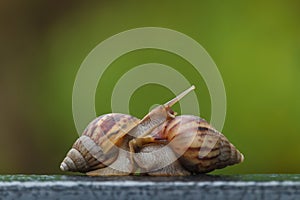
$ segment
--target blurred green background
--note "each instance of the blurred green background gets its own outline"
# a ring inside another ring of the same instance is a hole
[[[245,163],[213,172],[226,174],[237,173],[300,173],[300,103],[300,2],[296,0],[234,1],[112,1],[63,1],[37,0],[17,1],[1,0],[0,5],[1,35],[0,84],[0,173],[60,173],[59,164],[77,137],[72,115],[72,91],[76,73],[87,54],[100,42],[113,35],[131,28],[150,26],[170,28],[184,33],[199,42],[211,56],[217,65],[223,78],[227,96],[227,115],[223,132],[229,139],[245,156]],[[210,100],[208,91],[202,79],[193,72],[189,63],[174,54],[157,50],[139,50],[120,57],[109,68],[99,83],[96,98],[98,115],[111,111],[110,104],[111,92],[116,80],[124,73],[136,65],[151,62],[162,63],[173,67],[198,86],[196,92],[201,104],[201,116],[210,119]],[[173,94],[165,88],[157,85],[146,85],[135,92],[130,101],[130,114],[142,117],[153,103],[163,103],[165,99],[173,98]]]

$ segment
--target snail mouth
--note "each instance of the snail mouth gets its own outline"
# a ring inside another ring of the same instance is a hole
[[[168,117],[172,119],[174,119],[176,117],[177,113],[170,109],[167,113]]]

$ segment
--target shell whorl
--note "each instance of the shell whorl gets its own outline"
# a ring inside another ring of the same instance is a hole
[[[120,146],[123,140],[123,137],[118,138],[118,142],[111,147],[108,151],[104,151],[108,144],[111,144],[110,139],[113,138],[117,138],[119,134],[125,130],[129,124],[136,124],[139,120],[129,115],[115,113],[113,114],[109,114],[103,115],[97,118],[90,123],[84,131],[82,135],[75,142],[60,166],[62,171],[85,172],[106,167],[115,161],[118,155],[118,146]]]
[[[67,153],[67,155],[63,161],[60,166],[60,169],[63,171],[77,171],[79,169],[83,170],[87,165],[85,159],[84,159],[79,151],[73,148]]]
[[[115,157],[111,155],[110,158],[106,156],[104,156],[102,149],[98,146],[96,144],[90,137],[83,135],[77,139],[73,146],[67,154],[66,158],[62,161],[61,168],[64,172],[65,171],[86,172],[91,170],[94,169],[102,168],[114,161]],[[117,152],[113,152],[111,153],[115,153]]]
[[[172,120],[169,121],[162,125],[161,130],[157,132],[158,137],[167,139],[174,152],[178,154],[180,163],[188,170],[195,173],[205,173],[217,169],[242,162],[244,158],[242,154],[232,145],[224,135],[213,128],[209,123],[197,116],[185,115],[181,115]]]

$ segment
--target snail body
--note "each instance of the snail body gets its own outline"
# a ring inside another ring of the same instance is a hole
[[[139,167],[139,172],[142,173],[153,176],[183,176],[190,175],[191,173],[183,167],[177,159],[177,157],[174,152],[170,147],[163,144],[154,143],[150,143],[142,146],[142,147],[134,157],[135,162],[136,162]]]
[[[62,171],[84,172],[88,175],[93,176],[128,175],[139,171],[143,174],[155,176],[165,175],[169,176],[186,175],[193,173],[204,173],[238,163],[243,161],[243,155],[228,141],[224,135],[220,133],[212,127],[204,120],[199,117],[188,115],[176,116],[171,107],[182,98],[195,88],[192,86],[170,101],[153,109],[141,120],[135,117],[126,114],[114,113],[103,115],[93,120],[87,127],[82,134],[75,142],[67,154],[60,166]]]

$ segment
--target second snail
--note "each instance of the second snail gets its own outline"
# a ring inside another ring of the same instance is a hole
[[[219,132],[203,119],[197,116],[189,115],[183,115],[177,116],[171,107],[196,87],[192,86],[173,99],[163,105],[158,106],[152,110],[141,120],[127,114],[113,113],[102,115],[92,121],[87,127],[79,138],[75,142],[60,165],[61,171],[69,171],[85,173],[90,176],[116,176],[140,174],[155,176],[175,176],[205,173],[231,165],[237,164],[243,161],[244,157],[228,140],[223,134]]]

